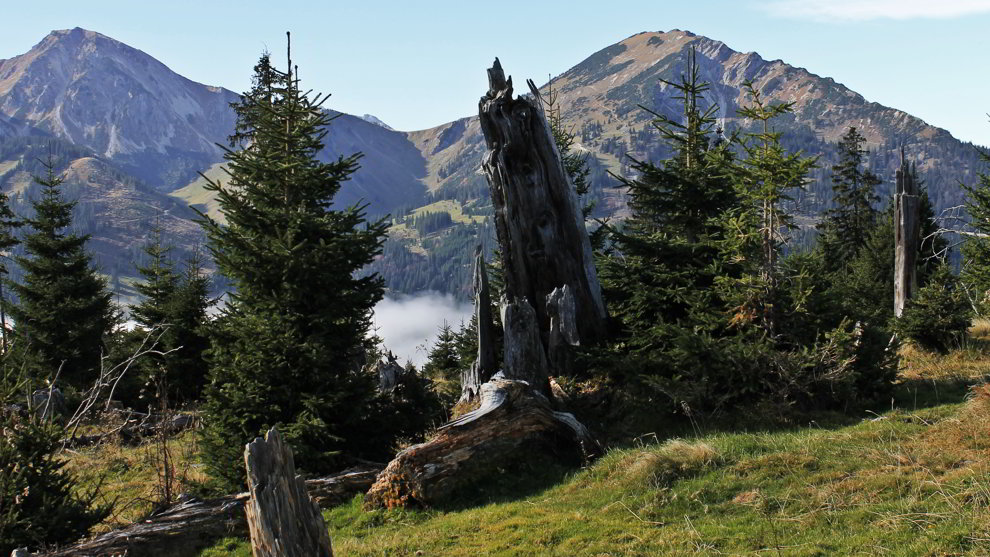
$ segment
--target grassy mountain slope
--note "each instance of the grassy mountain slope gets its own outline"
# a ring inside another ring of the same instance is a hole
[[[990,453],[990,390],[983,381],[990,358],[990,340],[984,323],[966,347],[943,358],[906,349],[901,381],[891,407],[853,418],[834,415],[812,416],[798,423],[773,424],[767,417],[738,417],[728,428],[702,422],[692,424],[686,437],[667,440],[647,435],[575,473],[535,463],[525,470],[534,480],[520,483],[511,471],[493,480],[472,498],[443,509],[403,511],[364,511],[359,497],[349,504],[325,512],[336,555],[433,555],[456,556],[489,555],[645,556],[660,555],[986,555],[990,550]],[[251,555],[246,541],[228,539],[203,552],[204,556]]]
[[[87,150],[48,138],[16,138],[0,142],[0,188],[11,197],[11,206],[18,215],[31,215],[31,201],[38,197],[38,186],[34,183],[33,176],[43,176],[45,171],[41,161],[46,159],[51,148],[54,152],[58,172],[64,175],[63,195],[66,199],[78,201],[73,213],[75,232],[92,235],[87,247],[100,271],[110,278],[111,287],[120,295],[122,303],[131,301],[133,294],[128,284],[137,276],[134,263],[141,260],[143,247],[150,237],[150,229],[156,222],[160,223],[169,241],[176,246],[173,256],[177,262],[184,260],[203,243],[203,235],[198,225],[191,220],[196,216],[186,203],[163,194],[122,172],[113,164]],[[16,281],[19,271],[15,266],[12,270]]]

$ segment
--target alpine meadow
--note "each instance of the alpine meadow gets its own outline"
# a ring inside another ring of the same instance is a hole
[[[57,0],[53,7],[6,7],[0,61],[0,553],[11,557],[477,555],[645,556],[662,555],[989,555],[990,537],[990,146],[982,60],[990,1],[896,2],[885,0],[761,0],[688,6],[644,2],[478,6],[446,2],[331,5],[295,0],[282,5],[133,5],[105,0],[85,7]]]

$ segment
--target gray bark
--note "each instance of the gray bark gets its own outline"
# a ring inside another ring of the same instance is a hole
[[[491,310],[491,297],[488,276],[483,253],[480,247],[476,252],[474,272],[475,313],[477,332],[478,353],[475,361],[469,369],[462,373],[462,389],[461,402],[469,402],[477,397],[481,385],[489,380],[497,371],[497,359],[495,335],[495,327]]]
[[[580,459],[598,453],[600,448],[586,428],[570,414],[553,411],[547,398],[533,390],[530,384],[497,374],[480,388],[480,407],[443,426],[432,441],[410,447],[402,452],[386,467],[366,496],[366,506],[373,507],[433,506],[444,501],[459,489],[466,488],[479,481],[486,481],[494,471],[511,463],[532,458],[533,449],[559,450],[561,446],[570,447]]]
[[[524,381],[541,392],[548,392],[549,386],[548,364],[546,351],[542,343],[536,312],[532,305],[524,298],[518,298],[510,302],[503,297],[501,304],[502,322],[504,330],[504,374],[507,379]]]
[[[546,395],[550,394],[549,374],[569,371],[574,346],[594,343],[605,334],[607,316],[576,194],[568,178],[544,114],[538,90],[529,82],[535,99],[513,98],[512,86],[497,60],[488,71],[490,90],[479,102],[480,121],[489,151],[483,161],[493,201],[506,285],[500,305],[504,335],[503,370],[486,381],[481,361],[490,356],[479,353],[478,366],[465,376],[463,393],[478,393],[481,407],[443,426],[431,441],[403,450],[384,470],[366,497],[367,505],[388,507],[437,504],[459,489],[487,480],[491,472],[506,464],[531,458],[534,450],[545,450],[557,455],[562,445],[587,456],[598,448],[588,430],[571,415],[554,411]],[[477,297],[478,308],[489,307]],[[485,321],[479,312],[479,332]]]
[[[248,529],[244,506],[250,495],[243,493],[205,501],[190,497],[169,508],[123,528],[104,533],[49,553],[25,553],[35,557],[100,557],[126,554],[145,557],[193,557],[223,537],[248,537]],[[306,486],[311,497],[325,508],[345,503],[358,493],[366,493],[382,469],[383,465],[370,465],[346,470],[340,473],[307,481]]]
[[[406,372],[405,368],[399,364],[394,354],[388,352],[385,360],[381,360],[377,362],[372,372],[378,375],[379,382],[378,389],[380,393],[386,394],[392,392],[399,383],[401,378]]]
[[[250,497],[245,506],[254,557],[333,557],[329,534],[318,505],[309,497],[304,480],[296,475],[293,456],[290,448],[284,444],[276,429],[272,427],[263,439],[257,438],[245,447],[245,460]]]
[[[536,322],[545,354],[550,352],[551,311],[545,303],[556,288],[568,286],[574,299],[578,341],[583,344],[591,344],[602,337],[605,331],[607,315],[593,261],[591,248],[576,194],[564,168],[544,113],[538,89],[529,81],[533,98],[514,98],[511,78],[507,80],[498,59],[488,71],[489,90],[479,103],[480,124],[489,150],[482,165],[489,182],[496,218],[496,231],[501,248],[505,280],[505,294],[510,305],[526,299],[535,312]],[[507,357],[515,341],[507,325],[505,340]],[[505,363],[507,376],[517,375]]]
[[[902,315],[907,301],[915,296],[918,288],[917,279],[917,258],[920,229],[920,202],[919,189],[911,174],[902,149],[901,154],[901,165],[896,174],[896,192],[894,197],[895,211],[894,219],[895,233],[894,313],[897,318]]]
[[[547,311],[550,317],[550,324],[548,344],[548,359],[552,366],[551,371],[552,376],[563,374],[572,369],[572,348],[580,345],[580,338],[578,328],[576,303],[570,288],[567,284],[555,289],[548,297],[546,303]]]

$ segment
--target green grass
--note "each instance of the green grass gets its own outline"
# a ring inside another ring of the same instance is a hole
[[[463,212],[463,207],[460,202],[453,200],[441,200],[416,209],[410,213],[414,216],[420,216],[429,213],[438,213],[445,212],[449,214],[453,222],[462,224],[481,223],[485,221],[486,217],[477,215],[468,215]]]
[[[887,411],[857,415],[823,414],[799,425],[761,426],[760,416],[740,416],[731,429],[702,422],[685,431],[697,431],[690,437],[641,443],[611,451],[584,469],[574,470],[537,462],[504,472],[443,508],[426,510],[364,510],[359,496],[347,504],[324,512],[338,557],[370,555],[565,555],[569,556],[708,555],[990,555],[990,388],[982,383],[990,367],[990,322],[976,325],[966,345],[943,357],[905,348],[901,380]],[[99,486],[104,501],[116,500],[114,513],[101,530],[142,518],[151,509],[157,477],[152,446],[126,447],[111,444],[67,452],[68,468],[81,482],[83,491]],[[195,432],[188,432],[171,442],[184,491],[208,481],[198,464]],[[241,539],[225,539],[203,552],[202,556],[251,555],[249,543]]]
[[[336,555],[678,555],[706,554],[815,556],[820,555],[990,555],[990,392],[983,390],[969,402],[949,401],[915,411],[897,409],[853,425],[828,429],[813,425],[786,431],[718,433],[612,451],[596,463],[534,493],[473,506],[431,511],[364,511],[359,497],[349,504],[326,512]],[[202,555],[251,555],[247,542],[226,539]]]
[[[201,175],[187,185],[168,194],[180,199],[202,211],[219,222],[225,222],[225,218],[221,212],[214,193],[205,189],[206,181]],[[202,173],[212,180],[226,184],[229,177],[225,171],[223,163],[216,163]]]

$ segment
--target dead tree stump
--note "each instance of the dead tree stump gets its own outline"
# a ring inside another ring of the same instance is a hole
[[[497,58],[488,72],[489,90],[479,103],[479,119],[488,149],[482,167],[487,177],[495,211],[495,222],[505,275],[505,296],[509,305],[529,304],[535,313],[535,325],[551,373],[567,372],[566,363],[552,359],[565,345],[590,344],[601,338],[606,330],[607,315],[593,260],[591,247],[576,193],[569,179],[545,116],[539,91],[532,82],[528,82],[533,98],[522,97],[514,98],[511,78],[507,79]],[[571,337],[550,338],[551,321],[566,316],[572,320],[565,328],[577,332]],[[556,289],[569,289],[568,307],[562,312],[556,306],[561,300],[552,296]],[[506,356],[515,340],[506,325]],[[512,378],[513,372],[506,362],[506,375]]]
[[[462,387],[461,402],[469,402],[477,398],[481,385],[489,380],[497,371],[497,358],[495,336],[495,327],[492,315],[490,290],[484,255],[479,245],[476,252],[474,274],[475,314],[477,333],[478,353],[472,366],[462,373]]]
[[[918,185],[905,159],[902,147],[900,168],[896,172],[896,192],[894,196],[895,210],[894,222],[895,228],[894,312],[896,317],[901,317],[907,301],[915,296],[918,288],[917,279],[917,260],[920,229],[920,198]]]
[[[244,509],[249,493],[244,493],[203,501],[192,498],[180,498],[180,503],[130,525],[85,539],[51,552],[25,553],[29,557],[110,557],[122,555],[132,555],[144,557],[192,557],[200,554],[202,550],[224,537],[246,537],[249,532]],[[379,465],[364,465],[329,476],[307,480],[306,485],[310,496],[324,508],[342,504],[352,499],[355,494],[367,492],[383,467]]]
[[[536,450],[559,455],[563,450],[586,457],[597,453],[599,447],[585,427],[570,414],[554,411],[549,401],[550,373],[568,372],[574,346],[598,341],[605,333],[607,316],[577,198],[565,171],[544,114],[538,90],[529,82],[535,99],[515,97],[497,59],[488,71],[490,88],[479,104],[480,121],[489,150],[483,163],[492,194],[505,279],[505,294],[500,302],[504,337],[504,370],[493,375],[493,337],[480,333],[491,321],[486,277],[480,255],[476,264],[476,299],[479,330],[479,356],[470,373],[465,375],[462,401],[479,398],[480,407],[443,426],[431,441],[405,449],[386,467],[365,498],[368,506],[436,505],[462,488],[488,480],[494,470],[511,463],[532,459]]]
[[[254,557],[333,557],[329,534],[318,505],[309,498],[304,480],[296,475],[292,452],[283,442],[276,429],[272,427],[263,440],[259,437],[245,446],[245,459],[250,498],[245,506]]]

